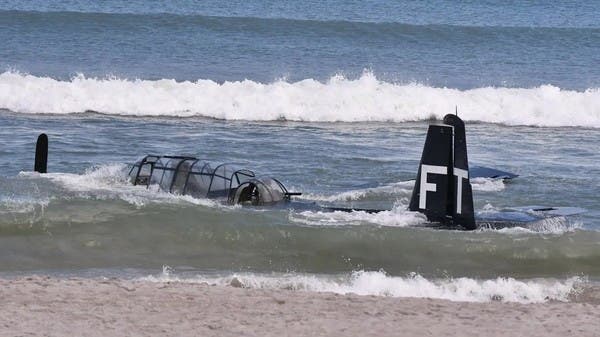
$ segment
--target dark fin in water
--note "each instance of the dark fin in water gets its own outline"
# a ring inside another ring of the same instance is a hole
[[[445,226],[454,227],[462,227],[466,229],[477,229],[474,217],[472,188],[470,183],[465,128],[463,121],[457,115],[447,115],[444,119],[444,124],[434,124],[429,127],[418,172],[409,207],[410,211],[417,211],[426,215],[429,221],[438,222]]]
[[[464,122],[457,115],[448,114],[443,118],[443,123],[454,127],[454,154],[453,180],[451,185],[449,198],[454,199],[452,212],[452,216],[455,223],[459,224],[467,229],[476,229],[476,225],[474,216],[474,212],[472,188],[470,183],[465,126]]]
[[[446,223],[448,220],[447,216],[452,210],[452,205],[448,203],[448,194],[450,189],[448,176],[452,175],[452,151],[453,129],[450,125],[434,124],[429,126],[420,164],[409,207],[410,211],[418,211],[424,213],[430,221]]]
[[[34,171],[41,173],[47,173],[47,168],[48,146],[48,139],[47,135],[42,133],[38,137],[36,146],[35,161]]]

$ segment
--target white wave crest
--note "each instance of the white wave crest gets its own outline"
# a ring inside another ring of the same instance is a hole
[[[566,301],[578,282],[582,282],[581,278],[574,277],[562,281],[554,280],[517,280],[513,278],[500,278],[485,280],[479,280],[466,277],[430,280],[416,273],[403,277],[388,276],[385,272],[361,271],[354,272],[349,275],[338,277],[302,274],[254,274],[248,273],[223,276],[209,276],[179,277],[173,274],[169,268],[162,275],[140,278],[144,281],[165,282],[206,283],[221,285],[233,285],[257,289],[280,289],[321,292],[330,292],[342,294],[374,295],[378,296],[399,297],[430,298],[467,302],[486,302],[495,301],[529,303],[541,303],[549,300]]]
[[[398,122],[422,120],[434,117],[440,119],[457,105],[460,109],[461,117],[466,120],[515,125],[600,127],[600,88],[591,88],[582,92],[562,89],[551,85],[529,88],[506,88],[486,87],[467,90],[431,87],[419,84],[396,84],[378,80],[373,74],[367,72],[354,81],[340,76],[334,76],[324,83],[311,79],[290,83],[283,80],[265,84],[249,80],[219,83],[209,80],[179,82],[168,79],[156,80],[96,79],[80,75],[66,81],[11,72],[5,72],[0,75],[0,108],[22,113],[47,113],[64,114],[89,111],[111,114],[138,116],[199,116],[232,120],[282,120],[326,122],[389,121]]]

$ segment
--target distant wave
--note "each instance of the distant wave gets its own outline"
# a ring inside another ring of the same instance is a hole
[[[188,28],[192,26],[219,31],[238,31],[242,29],[246,32],[285,32],[285,34],[313,34],[354,36],[358,34],[380,38],[384,36],[423,38],[435,38],[442,40],[457,38],[461,40],[468,36],[489,39],[509,36],[519,39],[527,36],[539,39],[544,36],[558,37],[574,39],[586,39],[592,44],[600,33],[600,27],[593,25],[576,26],[536,25],[520,22],[491,25],[481,22],[432,22],[395,21],[393,17],[388,21],[373,20],[368,18],[354,19],[339,17],[303,17],[296,14],[292,17],[278,16],[264,16],[259,13],[226,15],[222,12],[217,15],[209,15],[197,13],[151,13],[111,12],[55,11],[0,10],[0,19],[10,26],[18,22],[34,26],[46,27],[58,24],[83,25],[95,24],[106,25],[109,29],[146,30],[151,27]]]
[[[348,79],[336,75],[325,82],[309,79],[291,83],[283,80],[265,84],[249,80],[219,83],[209,80],[178,82],[170,79],[152,80],[131,80],[114,78],[100,79],[80,75],[66,81],[11,72],[5,72],[0,75],[0,108],[21,113],[41,113],[66,114],[90,111],[112,115],[134,116],[203,117],[230,120],[272,121],[280,120],[316,122],[401,122],[440,119],[457,106],[461,117],[466,120],[513,125],[547,126],[552,127],[564,126],[600,128],[600,88],[590,88],[584,91],[565,90],[551,85],[528,88],[487,87],[465,90],[432,87],[421,84],[396,84],[378,80],[372,73],[366,73],[357,79]]]

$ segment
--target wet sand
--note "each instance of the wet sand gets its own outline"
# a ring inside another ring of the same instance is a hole
[[[578,299],[570,303],[555,302],[540,304],[450,302],[445,300],[347,295],[281,290],[245,289],[229,286],[212,286],[207,284],[161,283],[112,279],[61,279],[45,277],[29,277],[17,279],[0,279],[0,336],[268,336],[521,336],[600,336],[600,301],[596,298]]]

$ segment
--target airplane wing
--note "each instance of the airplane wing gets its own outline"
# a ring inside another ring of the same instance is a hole
[[[499,170],[492,168],[481,166],[471,166],[469,172],[470,170],[470,178],[485,178],[508,179],[512,179],[518,177],[518,175],[510,172]]]
[[[569,216],[581,214],[586,212],[586,209],[581,208],[577,207],[558,207],[536,206],[523,206],[521,207],[512,207],[509,209],[521,212],[544,215],[545,217],[558,216]]]

